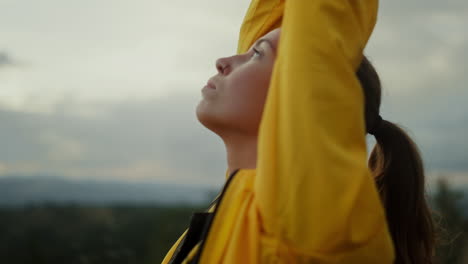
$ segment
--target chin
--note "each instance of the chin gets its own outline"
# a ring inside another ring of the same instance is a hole
[[[210,113],[208,105],[203,99],[202,101],[200,101],[196,108],[196,116],[198,120],[201,124],[209,129],[210,129],[210,124],[214,123],[213,122],[214,117]]]
[[[219,119],[221,118],[213,113],[215,113],[214,109],[210,108],[210,104],[202,100],[198,105],[196,109],[196,116],[199,122],[206,128],[219,136],[221,136],[223,129],[223,120]]]

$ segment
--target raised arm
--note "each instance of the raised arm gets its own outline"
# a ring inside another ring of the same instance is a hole
[[[247,51],[257,39],[264,35],[273,29],[278,27],[281,25],[284,9],[285,0],[253,0],[250,4],[242,24],[241,26],[237,52],[239,53],[243,53]]]
[[[363,93],[355,73],[363,55],[363,51],[376,22],[377,0],[294,0],[280,1],[266,0],[262,1],[254,0],[250,6],[241,29],[238,52],[245,52],[256,39],[281,24],[283,14],[282,27],[276,59],[259,134],[257,173],[255,180],[255,199],[261,219],[265,237],[262,244],[266,254],[300,256],[304,260],[316,260],[320,263],[392,263],[393,249],[384,214],[375,185],[366,164],[366,155]]]

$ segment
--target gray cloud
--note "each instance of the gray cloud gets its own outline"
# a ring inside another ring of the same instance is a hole
[[[468,37],[465,33],[468,20],[468,2],[459,0],[441,1],[430,0],[423,3],[403,1],[380,1],[380,9],[378,22],[366,52],[371,58],[382,78],[383,88],[382,114],[384,118],[404,126],[414,138],[420,147],[429,170],[468,170],[468,159],[465,153],[468,148],[468,107],[466,103],[468,97],[466,68],[468,59]]]
[[[15,62],[7,52],[1,51],[0,52],[0,68],[8,66],[11,66],[15,64]]]
[[[219,183],[224,180],[225,164],[222,145],[220,140],[197,123],[194,111],[196,102],[193,98],[181,96],[162,99],[123,103],[108,106],[103,115],[95,117],[84,117],[76,114],[73,109],[77,107],[94,107],[64,105],[57,107],[55,112],[49,114],[23,113],[4,110],[0,111],[0,146],[0,164],[3,163],[4,173],[22,173],[63,174],[63,176],[80,177],[120,177],[126,179],[155,179],[165,181],[180,181],[184,179]]]
[[[81,105],[68,102],[57,105],[54,112],[46,114],[18,112],[6,110],[0,110],[0,174],[51,174],[71,177],[94,178],[150,179],[173,182],[221,184],[224,179],[225,159],[224,146],[218,137],[200,125],[196,119],[194,111],[198,98],[183,95],[154,100],[123,102],[111,105]],[[421,148],[430,170],[468,171],[468,167],[465,152],[468,147],[466,136],[468,118],[461,112],[456,112],[446,118],[442,118],[445,112],[432,107],[424,111],[412,111],[413,107],[408,101],[395,103],[396,108],[385,111],[391,116],[408,129]],[[457,99],[449,96],[438,105],[452,111],[449,106]],[[89,109],[94,115],[89,116],[79,109]],[[414,107],[425,108],[419,101]],[[430,106],[435,102],[425,102]]]
[[[15,73],[16,78],[0,79],[2,87],[9,87],[11,98],[17,93],[29,96],[20,110],[0,110],[0,174],[15,173],[24,174],[33,173],[56,174],[71,177],[112,177],[130,179],[154,179],[179,182],[222,182],[225,168],[224,148],[220,140],[196,121],[194,111],[198,99],[190,92],[192,87],[197,87],[215,72],[214,62],[217,57],[231,55],[235,52],[238,28],[248,1],[203,1],[194,2],[180,1],[162,2],[145,0],[132,5],[124,1],[105,2],[87,1],[77,3],[49,0],[38,2],[11,1],[9,13],[0,8],[0,31],[4,32],[8,49],[35,63],[36,71],[29,73]],[[468,95],[466,70],[468,58],[468,37],[465,33],[468,22],[468,2],[460,0],[412,2],[396,1],[380,1],[379,20],[366,52],[373,61],[382,78],[384,89],[382,112],[384,118],[404,126],[415,139],[422,151],[429,170],[468,171],[466,152],[468,148]],[[50,112],[39,113],[24,110],[42,100],[55,103]],[[0,52],[0,67],[12,61],[10,55]],[[153,98],[173,91],[186,93],[147,100],[137,98]],[[58,100],[66,88],[70,95],[68,99]],[[115,102],[106,104],[100,101],[111,97]],[[8,104],[8,97],[2,97],[0,103]]]
[[[156,97],[168,94],[169,88],[190,93],[190,87],[199,87],[215,70],[214,63],[217,57],[234,54],[238,29],[249,0],[231,1],[215,1],[205,0],[189,2],[180,0],[168,1],[141,0],[134,3],[121,0],[105,0],[101,1],[85,0],[79,2],[52,0],[36,1],[19,0],[0,3],[0,31],[2,35],[1,49],[6,49],[24,58],[33,65],[33,69],[24,69],[10,72],[9,78],[0,78],[0,86],[9,96],[0,100],[30,110],[35,108],[26,100],[29,95],[40,95],[40,99],[43,104],[52,104],[67,93],[83,101],[100,100],[113,100],[118,101],[129,97],[138,98]]]

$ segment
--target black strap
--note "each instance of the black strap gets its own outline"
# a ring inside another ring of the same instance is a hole
[[[203,252],[208,235],[212,225],[214,219],[222,201],[222,199],[228,188],[234,177],[240,169],[235,169],[231,174],[227,181],[223,187],[223,189],[218,197],[216,207],[210,220],[206,224],[203,231],[202,230],[202,235],[201,239],[202,241],[199,249],[195,256],[189,263],[192,264],[198,264],[200,261],[202,252]]]
[[[202,240],[202,235],[206,229],[206,225],[211,222],[214,213],[204,212],[197,212],[192,215],[189,228],[186,235],[183,239],[179,244],[172,257],[169,263],[174,264],[182,263],[182,262],[187,256],[195,245]]]
[[[186,235],[181,242],[180,242],[171,259],[169,262],[171,264],[177,264],[181,263],[188,255],[194,246],[195,247],[200,241],[201,243],[200,248],[196,255],[189,263],[198,263],[207,237],[215,215],[219,207],[219,203],[221,202],[222,198],[234,176],[240,169],[235,169],[237,170],[233,171],[225,184],[221,193],[210,205],[207,210],[214,204],[217,204],[215,209],[213,213],[207,212],[198,212],[193,214],[190,225]]]

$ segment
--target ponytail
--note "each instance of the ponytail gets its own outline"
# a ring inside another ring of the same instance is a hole
[[[430,210],[427,204],[425,194],[425,181],[422,161],[416,145],[402,129],[393,123],[384,120],[379,131],[375,135],[377,143],[372,152],[369,161],[369,166],[373,174],[386,211],[386,216],[396,251],[396,263],[425,263],[433,263],[434,243],[434,229]]]
[[[366,100],[365,110],[366,128],[367,132],[373,134],[376,139],[376,144],[371,153],[369,160],[369,167],[374,177],[384,207],[389,228],[394,244],[396,255],[396,264],[433,264],[435,242],[434,235],[434,226],[430,210],[426,201],[425,184],[425,178],[422,159],[416,144],[399,126],[383,119],[379,115],[381,88],[378,76],[368,59],[364,57],[357,74],[363,88]]]

